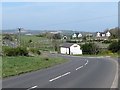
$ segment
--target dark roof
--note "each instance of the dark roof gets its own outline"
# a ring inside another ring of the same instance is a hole
[[[60,45],[60,47],[64,47],[68,48],[74,44],[75,43],[64,43]]]
[[[78,36],[80,34],[78,33],[74,33]]]

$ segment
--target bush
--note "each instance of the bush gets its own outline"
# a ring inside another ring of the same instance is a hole
[[[109,40],[105,40],[101,43],[103,43],[107,44],[113,42]]]
[[[13,41],[13,37],[9,34],[4,34],[3,39],[7,39],[8,40]]]
[[[39,49],[37,52],[38,55],[41,55],[41,51]]]
[[[120,50],[120,40],[116,41],[115,41],[110,44],[108,48],[108,49],[114,53],[119,52]]]
[[[83,54],[98,54],[99,52],[98,46],[96,44],[92,43],[84,43],[86,44],[82,45],[82,48]]]
[[[109,50],[103,50],[98,53],[104,55],[114,54]]]
[[[22,47],[18,47],[16,48],[5,48],[4,51],[3,51],[6,56],[28,56],[28,52],[26,48]]]
[[[30,48],[29,51],[36,54],[41,55],[41,51],[35,48]]]

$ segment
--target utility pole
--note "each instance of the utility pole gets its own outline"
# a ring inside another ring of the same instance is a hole
[[[22,28],[19,27],[18,29],[19,37],[19,45],[21,48],[21,32]]]

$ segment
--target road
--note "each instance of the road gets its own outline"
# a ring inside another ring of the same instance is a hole
[[[72,56],[67,56],[63,55],[62,57],[69,59],[69,61],[63,64],[54,66],[50,68],[36,71],[34,72],[23,74],[19,76],[16,76],[4,79],[3,82],[3,88],[25,88],[29,90],[36,88],[110,88],[113,86],[114,88],[113,84],[115,84],[115,79],[117,71],[117,65],[114,60],[111,59],[107,57],[105,58],[100,57],[96,58],[88,57],[89,58],[84,57]],[[58,56],[60,56],[59,54]]]

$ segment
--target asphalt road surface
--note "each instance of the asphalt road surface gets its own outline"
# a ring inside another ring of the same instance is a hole
[[[116,83],[115,78],[116,80],[117,69],[117,65],[115,62],[115,61],[108,57],[95,57],[97,58],[91,57],[87,57],[89,58],[84,57],[72,56],[67,56],[63,55],[62,57],[69,59],[69,61],[63,64],[54,66],[50,68],[37,71],[20,75],[21,76],[16,76],[4,79],[3,82],[3,88],[26,88],[29,90],[36,88],[108,88],[115,87]],[[59,54],[58,56],[60,56]]]

